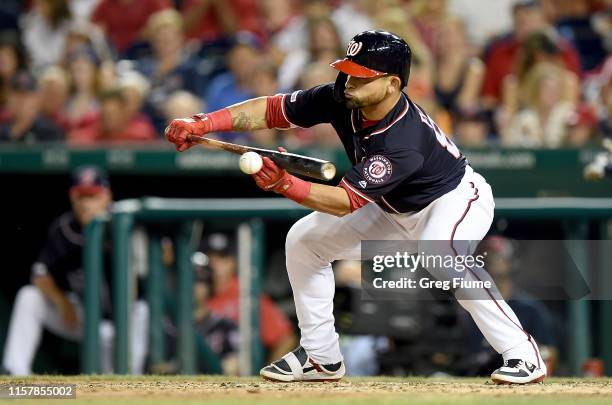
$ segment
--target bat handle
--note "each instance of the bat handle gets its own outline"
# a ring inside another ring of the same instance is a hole
[[[199,143],[203,142],[204,138],[201,136],[192,134],[188,134],[190,135],[187,135],[187,141],[191,143]]]

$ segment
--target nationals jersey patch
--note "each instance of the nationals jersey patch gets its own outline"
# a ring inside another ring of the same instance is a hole
[[[385,157],[381,155],[375,155],[368,158],[365,163],[363,169],[363,174],[365,178],[369,183],[376,184],[380,184],[386,182],[391,177],[392,171],[392,166],[390,161]]]

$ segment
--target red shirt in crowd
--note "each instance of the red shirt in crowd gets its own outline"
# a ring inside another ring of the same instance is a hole
[[[77,145],[91,145],[103,143],[118,143],[141,142],[150,142],[158,139],[155,129],[148,118],[141,114],[133,118],[127,125],[124,130],[117,133],[105,133],[102,128],[102,124],[100,120],[96,120],[93,124],[81,129],[75,130],[68,134],[68,139],[69,143]]]
[[[257,0],[224,0],[233,12],[238,24],[237,31],[249,31],[258,35],[262,34],[262,23],[260,18]],[[216,14],[216,10],[211,9],[201,18],[200,23],[187,32],[188,39],[214,40],[223,35],[222,27]],[[185,16],[189,14],[194,7],[197,7],[201,0],[183,0],[182,13]]]
[[[486,69],[483,86],[482,95],[492,97],[497,100],[501,99],[502,85],[504,78],[515,71],[517,59],[520,54],[521,45],[515,38],[511,38],[494,43],[488,51],[485,58]],[[567,69],[579,75],[581,74],[580,62],[578,54],[572,45],[568,42],[561,39],[558,44],[561,52],[561,57]]]
[[[171,0],[102,0],[96,8],[92,16],[92,21],[103,28],[107,36],[118,51],[122,53],[135,43],[151,15],[158,11],[171,7]]]
[[[292,334],[292,327],[289,320],[278,308],[268,296],[264,294],[260,299],[260,331],[262,342],[265,347],[271,347],[278,343],[283,339]],[[223,291],[217,292],[208,300],[208,304],[211,310],[221,316],[238,323],[239,319],[239,285],[238,278],[234,277],[227,289]]]

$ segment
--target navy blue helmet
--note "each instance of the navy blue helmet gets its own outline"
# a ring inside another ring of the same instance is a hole
[[[399,77],[403,87],[407,84],[410,71],[412,53],[408,44],[400,37],[390,32],[378,30],[371,30],[362,32],[354,36],[348,45],[345,58],[334,62],[330,65],[340,71],[336,84],[342,81],[342,88],[347,75],[364,78],[381,76],[385,74],[395,75]]]

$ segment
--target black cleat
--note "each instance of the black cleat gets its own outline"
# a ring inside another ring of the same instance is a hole
[[[345,367],[343,362],[339,362],[333,364],[319,365],[310,358],[303,347],[300,346],[280,359],[261,369],[259,374],[265,379],[280,382],[285,382],[308,381],[312,382],[337,381],[341,379],[345,373]]]
[[[492,381],[497,384],[530,384],[543,382],[547,374],[542,369],[531,363],[518,359],[505,360],[503,366],[493,372],[491,376]]]

